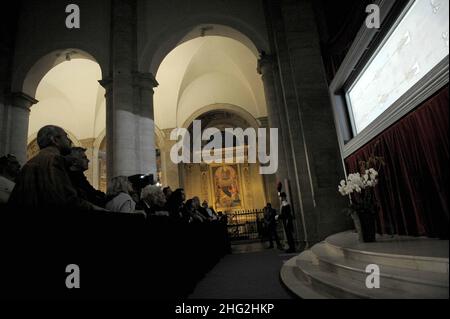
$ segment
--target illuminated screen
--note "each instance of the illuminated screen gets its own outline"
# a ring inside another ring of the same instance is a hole
[[[354,133],[358,134],[378,117],[449,54],[449,0],[416,0],[389,34],[387,38],[380,46],[358,78],[347,92],[347,100],[352,118]]]

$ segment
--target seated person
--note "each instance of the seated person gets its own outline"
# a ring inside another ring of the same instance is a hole
[[[135,208],[136,204],[130,195],[132,188],[131,184],[126,176],[119,176],[112,178],[108,186],[107,193],[107,202],[105,208],[110,211],[116,212],[131,213],[135,213]]]
[[[189,220],[189,222],[198,222],[202,223],[206,221],[207,219],[199,212],[195,209],[195,204],[193,199],[190,199],[186,202],[183,214],[185,218]]]
[[[193,208],[194,206],[195,211],[203,216],[205,220],[209,220],[209,216],[207,212],[200,204],[200,200],[198,196],[196,196],[192,198],[193,204]]]
[[[169,200],[173,192],[172,191],[170,187],[171,186],[166,186],[168,187],[164,187],[163,190],[164,195],[166,199],[166,203]]]
[[[213,208],[208,206],[208,202],[205,200],[202,204],[203,209],[207,212],[208,216],[210,219],[211,220],[218,220],[219,218],[217,214],[216,213]]]
[[[128,179],[131,184],[131,189],[129,193],[132,198],[136,204],[136,210],[144,211],[145,206],[142,206],[143,203],[140,196],[142,192],[142,189],[147,186],[153,184],[153,175],[135,174],[136,175],[129,176]]]
[[[14,155],[9,154],[0,158],[0,204],[6,204],[8,201],[12,191],[13,191],[15,184],[15,180],[18,175],[20,171],[20,165],[17,159]]]
[[[166,204],[166,208],[168,209],[170,215],[174,220],[181,219],[186,219],[184,214],[185,208],[184,209],[185,194],[184,189],[180,188],[178,188],[171,194],[170,198],[167,202]]]
[[[163,192],[160,187],[153,185],[147,185],[142,191],[141,197],[142,207],[144,207],[144,210],[147,215],[165,216],[169,216],[169,213],[165,207],[166,203],[166,199]]]
[[[86,149],[79,147],[72,147],[71,152],[66,158],[69,160],[69,176],[75,189],[80,197],[96,205],[101,207],[105,207],[106,201],[106,195],[102,192],[94,188],[89,182],[86,177],[84,173],[88,169],[89,161],[85,153]]]
[[[79,196],[70,179],[67,166],[67,161],[64,156],[69,154],[71,150],[71,142],[67,134],[62,128],[53,125],[49,125],[40,129],[37,136],[37,141],[40,151],[37,155],[28,161],[24,166],[16,179],[16,185],[10,197],[8,204],[12,209],[23,209],[29,212],[33,212],[37,210],[55,211],[59,212],[68,211],[104,210]]]

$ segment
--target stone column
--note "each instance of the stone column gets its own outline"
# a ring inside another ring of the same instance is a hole
[[[346,229],[345,220],[342,216],[341,209],[345,206],[336,191],[337,183],[343,175],[337,139],[320,49],[319,37],[311,0],[267,0],[268,7],[267,11],[271,26],[270,31],[276,53],[279,76],[279,89],[284,102],[284,112],[286,119],[287,132],[291,143],[289,152],[293,162],[294,177],[302,221],[300,230],[306,243],[311,245],[332,233]]]
[[[94,143],[95,139],[93,138],[90,138],[86,139],[80,140],[81,146],[82,147],[86,149],[85,153],[90,162],[88,170],[84,172],[88,180],[91,184],[92,185],[94,185],[94,161],[97,159],[94,159]]]
[[[113,0],[112,7],[112,104],[107,111],[107,152],[109,177],[121,175],[129,176],[140,173],[145,174],[151,173],[156,174],[156,158],[154,142],[153,105],[153,87],[156,86],[156,82],[151,74],[136,73],[137,64],[136,21],[136,0]]]
[[[6,153],[7,135],[8,120],[7,115],[8,115],[6,103],[6,99],[4,94],[5,88],[5,81],[3,81],[3,74],[5,69],[7,64],[3,63],[2,59],[2,55],[0,53],[0,69],[3,69],[3,73],[1,70],[0,73],[0,156],[2,156]]]
[[[0,91],[0,156],[2,156],[6,154],[7,137],[8,117],[7,108],[5,98],[3,92],[3,91]],[[0,90],[3,88],[1,87],[0,86]]]
[[[295,219],[296,217],[295,230],[296,240],[302,243],[306,242],[306,237],[303,226],[302,199],[298,187],[298,174],[294,160],[293,147],[286,109],[286,103],[285,96],[282,90],[282,84],[280,80],[279,66],[277,57],[272,55],[261,54],[258,64],[258,71],[262,76],[268,112],[269,123],[271,127],[278,127],[279,153],[279,169],[277,173],[277,182],[282,183],[282,191],[287,193],[290,202],[293,208]],[[271,204],[278,209],[281,203],[278,198]]]
[[[133,74],[132,73],[136,64],[135,15],[136,6],[134,1],[112,0],[112,50],[111,54],[112,58],[112,102],[111,114],[107,114],[107,125],[112,127],[113,133],[109,134],[107,139],[108,155],[107,154],[109,164],[108,171],[109,178],[121,175],[129,176],[140,172],[137,166],[138,158],[136,140],[134,104]]]
[[[136,145],[139,155],[137,163],[137,168],[141,173],[148,174],[153,174],[156,181],[157,177],[157,167],[156,160],[155,137],[154,110],[153,100],[154,92],[154,88],[158,86],[158,83],[152,73],[145,73],[135,72],[133,78],[134,94],[136,102],[136,109],[135,113],[137,117],[136,120]]]
[[[107,179],[108,181],[114,176],[112,172],[113,172],[114,146],[113,148],[114,132],[114,114],[113,105],[112,82],[113,84],[112,78],[108,77],[99,81],[100,85],[105,88],[105,94],[106,116],[106,163]],[[108,147],[109,144],[112,147]]]
[[[170,139],[170,132],[174,129],[166,129],[162,132],[164,132],[164,145],[161,145],[161,164],[162,178],[163,178],[162,182],[164,186],[170,186],[174,190],[180,187],[180,179],[179,164],[176,164],[171,160],[170,155],[171,148],[178,142]]]
[[[281,162],[279,158],[277,174],[266,174],[262,175],[264,193],[266,201],[271,203],[274,207],[278,207],[279,203],[277,191],[276,186],[277,182],[282,180],[282,175],[281,171],[285,171],[285,164],[282,164],[284,157],[283,155]],[[278,156],[280,156],[282,148],[278,145],[277,149],[273,149],[273,147],[270,143],[270,135],[269,137],[270,128],[278,128],[278,126],[273,126],[269,125],[269,120],[266,116],[261,118],[257,118],[260,124],[260,128],[265,128],[267,131],[266,145],[270,145],[270,152],[278,152]],[[258,170],[261,164],[257,164]],[[267,94],[266,97],[267,100]]]
[[[278,114],[282,109],[277,100],[274,78],[274,70],[275,64],[274,57],[270,55],[261,54],[258,64],[257,71],[261,76],[263,84],[267,108],[268,121],[267,125],[263,125],[263,127],[278,128],[278,167],[276,175],[278,181],[283,181],[287,176],[287,172],[285,154],[285,147],[283,139],[283,128]]]
[[[9,94],[8,103],[5,107],[8,114],[6,118],[8,125],[7,134],[6,153],[14,154],[22,165],[26,163],[27,159],[27,148],[28,132],[30,111],[30,107],[38,102],[37,100],[22,92]]]

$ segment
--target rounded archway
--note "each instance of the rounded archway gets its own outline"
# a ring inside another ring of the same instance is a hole
[[[260,126],[257,119],[267,117],[267,109],[262,80],[257,71],[259,53],[257,47],[261,47],[261,42],[256,45],[253,40],[239,30],[225,25],[210,24],[201,24],[179,29],[166,39],[150,59],[148,66],[151,72],[157,72],[155,76],[159,84],[154,93],[154,113],[155,125],[165,132],[166,145],[171,145],[174,141],[168,141],[172,128],[188,128],[192,121],[201,117],[205,120],[209,116],[218,112],[234,116],[234,120],[229,123],[230,127],[255,128]],[[186,188],[189,195],[189,179],[186,174],[186,169],[191,169],[191,165],[183,166],[164,162],[170,161],[170,150],[166,149],[162,157],[164,170],[164,174],[173,176],[170,178],[163,178],[164,181],[178,185],[178,181]],[[197,176],[203,176],[203,180],[193,184],[202,185],[203,193],[198,195],[207,196],[205,192],[206,186],[205,172]],[[176,174],[170,173],[176,170]]]
[[[235,138],[229,133],[228,129],[252,129],[257,130],[259,126],[256,119],[249,117],[245,118],[240,116],[237,112],[218,108],[214,109],[202,108],[206,111],[194,117],[191,121],[185,124],[191,138],[191,147],[190,154],[192,160],[194,153],[199,151],[193,147],[193,139],[200,138],[197,134],[203,135],[204,130],[214,128],[217,132],[208,140],[202,140],[200,144],[202,155],[200,163],[194,160],[189,163],[180,163],[179,167],[187,197],[199,196],[202,200],[206,200],[217,210],[226,212],[261,209],[260,203],[264,203],[266,199],[264,179],[259,173],[259,163],[249,160],[249,142],[250,136],[245,135],[243,139]],[[221,146],[214,149],[214,154],[220,154],[221,161],[205,161],[205,155],[204,150],[207,144],[216,139]],[[194,121],[201,121],[201,132],[195,132]],[[233,144],[226,144],[229,137]],[[231,155],[233,160],[229,161]]]
[[[261,51],[268,53],[270,52],[270,46],[267,38],[253,27],[241,20],[227,16],[209,13],[208,15],[194,15],[179,21],[162,29],[155,38],[145,44],[139,59],[139,68],[143,70],[147,70],[153,74],[156,74],[162,62],[168,54],[176,48],[184,43],[199,37],[212,36],[222,37],[232,39],[244,45],[257,57]]]
[[[23,61],[16,71],[12,83],[12,90],[18,92],[22,92],[34,98],[35,98],[37,89],[40,83],[47,73],[55,67],[62,63],[78,59],[89,60],[97,64],[100,69],[100,77],[96,80],[100,80],[105,72],[105,63],[100,62],[91,54],[87,51],[76,47],[67,47],[65,48],[59,48],[43,54],[37,57],[31,56]],[[39,50],[36,50],[34,54],[38,54]]]
[[[257,71],[258,56],[253,53],[248,47],[237,40],[221,36],[207,36],[196,38],[183,43],[170,52],[164,59],[159,67],[156,75],[159,85],[155,90],[154,97],[154,110],[155,122],[162,130],[177,127],[183,127],[187,120],[194,114],[198,114],[203,107],[224,105],[230,110],[232,105],[255,118],[266,117],[267,109],[262,80]]]
[[[31,69],[23,84],[24,90],[35,96],[38,102],[31,108],[28,125],[28,139],[36,135],[40,128],[46,125],[56,125],[62,127],[69,135],[76,145],[86,148],[86,153],[91,162],[89,169],[86,174],[91,183],[97,186],[101,184],[100,175],[97,171],[99,167],[98,156],[98,149],[94,145],[96,140],[104,133],[106,126],[106,114],[105,91],[98,82],[102,77],[102,71],[100,65],[90,56],[80,50],[67,50],[49,54],[40,59]]]

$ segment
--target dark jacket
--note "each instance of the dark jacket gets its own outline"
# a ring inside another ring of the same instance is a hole
[[[290,204],[288,204],[281,207],[280,218],[283,222],[283,224],[286,230],[292,230],[293,228],[293,217]]]
[[[77,192],[79,197],[91,203],[101,207],[105,207],[106,201],[106,195],[102,192],[94,188],[89,182],[86,177],[84,173],[79,171],[69,171],[69,176],[73,185]]]
[[[266,207],[264,210],[264,218],[265,224],[269,227],[275,227],[276,225],[276,218],[275,218],[277,214],[275,209]]]
[[[37,209],[60,210],[93,210],[93,205],[79,196],[69,177],[65,158],[61,156],[59,150],[55,147],[48,147],[43,149],[33,158],[26,163],[20,172],[17,178],[15,187],[10,197],[8,204],[11,208],[26,209],[33,210]]]

